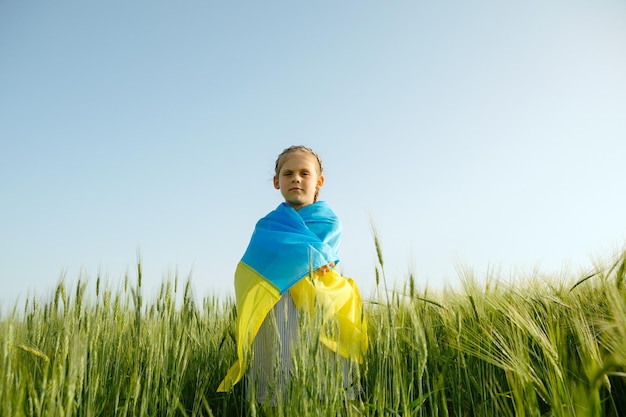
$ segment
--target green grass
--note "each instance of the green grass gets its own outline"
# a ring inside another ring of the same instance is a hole
[[[145,300],[141,289],[142,267],[117,290],[103,288],[98,278],[95,293],[88,294],[84,281],[69,289],[61,280],[51,298],[29,297],[23,311],[15,311],[0,319],[0,416],[244,416],[253,415],[318,416],[626,416],[626,253],[587,276],[537,278],[530,275],[511,285],[489,277],[464,276],[461,289],[417,290],[412,275],[401,289],[387,290],[383,259],[378,243],[378,297],[365,303],[371,346],[359,371],[363,394],[354,401],[343,396],[332,359],[327,359],[314,343],[298,352],[290,399],[278,409],[246,403],[241,383],[227,395],[214,392],[235,357],[235,309],[233,300],[208,296],[198,305],[191,293],[188,279],[180,289],[178,280],[163,283],[159,296]]]

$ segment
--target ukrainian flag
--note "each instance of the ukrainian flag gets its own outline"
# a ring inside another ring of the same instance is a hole
[[[296,210],[284,202],[257,223],[249,245],[235,271],[235,290],[238,314],[237,321],[237,350],[238,360],[230,369],[219,387],[217,392],[226,392],[242,378],[245,372],[244,357],[250,349],[257,333],[266,316],[285,291],[289,290],[296,306],[301,310],[312,314],[317,307],[322,309],[325,321],[335,320],[339,331],[328,334],[322,331],[319,341],[342,356],[362,361],[362,355],[367,348],[367,335],[360,294],[353,280],[342,276],[333,269],[327,273],[313,272],[323,266],[339,262],[337,251],[341,235],[341,226],[338,218],[325,202],[319,201]]]

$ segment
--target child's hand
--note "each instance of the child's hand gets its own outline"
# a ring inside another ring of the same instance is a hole
[[[332,267],[334,267],[335,263],[333,262],[330,263],[319,268],[315,271],[323,274],[325,274],[331,271]]]

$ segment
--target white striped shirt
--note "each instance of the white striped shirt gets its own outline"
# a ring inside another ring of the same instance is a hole
[[[252,362],[247,374],[246,397],[250,401],[254,398],[259,403],[267,403],[273,407],[283,403],[286,399],[293,370],[293,357],[299,337],[299,313],[288,290],[282,296],[277,303],[268,314],[261,326],[254,340],[252,348]],[[337,355],[326,348],[322,347],[326,354],[326,359],[335,361],[342,368],[344,388],[349,399],[354,399],[356,391],[358,391],[358,378],[352,373],[357,370],[350,366],[350,361]],[[355,378],[357,385],[353,386]]]

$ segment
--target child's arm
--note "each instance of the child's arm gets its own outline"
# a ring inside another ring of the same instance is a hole
[[[332,262],[319,268],[315,271],[324,274],[330,272],[332,268],[335,264],[336,263]]]

